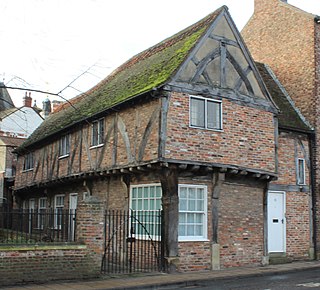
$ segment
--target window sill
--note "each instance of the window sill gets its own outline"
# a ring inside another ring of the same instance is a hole
[[[31,169],[27,169],[22,171],[22,173],[26,173],[34,170],[33,169],[32,167]]]
[[[224,131],[222,127],[222,129],[216,129],[210,128],[200,127],[189,125],[190,128],[195,129],[207,130],[209,131],[222,132]]]
[[[179,237],[178,242],[209,242],[209,239],[205,238],[200,238],[194,237],[196,238],[189,237],[187,238],[180,238]]]
[[[100,143],[102,144],[95,145],[90,147],[89,149],[91,150],[92,149],[99,148],[104,146],[104,143]]]
[[[67,155],[62,155],[58,157],[59,160],[62,159],[68,158],[69,156],[69,154],[65,154]]]

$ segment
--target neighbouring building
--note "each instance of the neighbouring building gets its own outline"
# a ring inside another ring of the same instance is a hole
[[[99,205],[103,210],[118,210],[155,211],[162,208],[164,220],[163,238],[166,269],[170,271],[214,270],[226,267],[267,264],[274,258],[273,254],[281,254],[288,260],[313,258],[312,190],[311,186],[310,141],[313,131],[293,102],[289,95],[268,65],[254,61],[228,11],[227,7],[223,6],[195,24],[133,57],[88,92],[64,104],[44,121],[17,150],[18,155],[15,194],[21,206],[32,200],[35,208],[41,203],[42,208],[73,208],[78,204],[77,216],[81,216],[84,208]],[[89,232],[95,238],[92,250],[102,258],[104,241],[103,230],[93,233]],[[95,217],[98,226],[103,218],[93,214],[90,221]],[[76,229],[85,232],[83,223]],[[117,242],[126,244],[129,240]]]
[[[39,113],[39,109],[31,106],[32,101],[31,94],[26,92],[23,101],[23,106],[19,108],[15,107],[9,94],[6,88],[1,88],[0,91],[0,163],[0,204],[5,203],[11,207],[13,204],[12,189],[14,181],[16,161],[17,157],[13,153],[14,149],[21,145],[30,134],[40,125],[43,120]],[[0,83],[0,86],[4,87],[4,83]]]
[[[320,182],[319,166],[320,162],[320,136],[319,132],[320,126],[320,110],[319,112],[320,91],[320,17],[316,15],[309,13],[290,5],[290,1],[270,0],[254,0],[254,13],[242,31],[242,35],[254,59],[260,62],[267,63],[277,76],[292,99],[294,103],[300,110],[314,130],[315,133],[310,141],[312,160],[310,167],[312,170],[313,207],[313,217],[315,221],[313,229],[313,235],[316,246],[316,250],[317,258],[319,258],[320,234],[319,190]],[[285,191],[291,191],[286,187]]]

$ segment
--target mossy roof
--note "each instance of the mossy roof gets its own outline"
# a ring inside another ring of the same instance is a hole
[[[200,39],[225,7],[225,5],[203,19],[180,32],[152,47],[138,54],[130,59],[118,68],[106,78],[90,90],[62,105],[57,112],[49,116],[33,133],[21,148],[28,147],[46,139],[66,128],[68,128],[86,119],[91,118],[113,107],[138,96],[160,87],[168,82],[184,61]]]
[[[282,86],[280,82],[272,72],[270,68],[267,68],[266,64],[256,62],[256,65],[263,80],[272,98],[280,110],[280,114],[278,115],[279,125],[280,128],[295,129],[301,131],[311,131],[312,129],[303,119],[301,114],[298,110],[294,105],[294,104]]]

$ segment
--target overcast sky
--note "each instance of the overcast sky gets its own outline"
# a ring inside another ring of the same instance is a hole
[[[132,0],[0,0],[0,34],[1,40],[0,53],[1,57],[0,76],[8,86],[28,87],[54,93],[62,91],[61,95],[67,99],[87,90],[109,74],[112,70],[137,53],[153,45],[196,22],[223,5],[227,5],[232,17],[240,31],[253,13],[253,0]],[[314,14],[320,15],[320,0],[288,0],[288,3]],[[23,91],[9,90],[16,106],[22,106]],[[42,108],[42,102],[46,95],[32,94],[38,106]],[[73,88],[63,89],[78,76],[77,81],[71,84]],[[60,98],[49,96],[51,100]]]

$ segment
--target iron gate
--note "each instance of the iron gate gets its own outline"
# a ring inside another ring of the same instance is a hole
[[[103,273],[126,273],[147,272],[164,271],[164,249],[162,241],[163,231],[163,218],[162,211],[135,211],[131,210],[127,211],[114,210],[105,212],[105,235],[104,252],[101,269]]]

